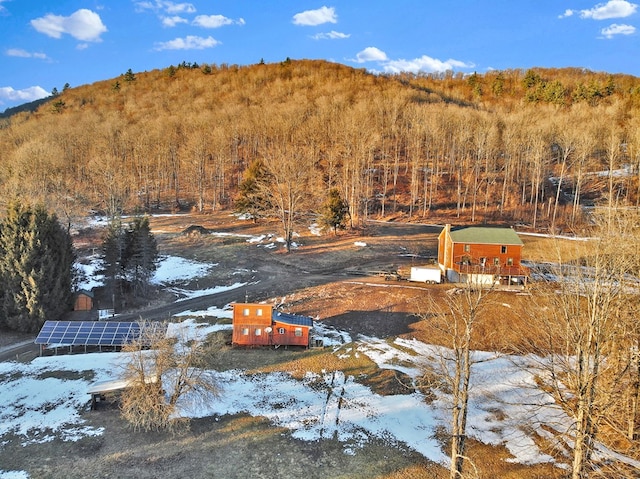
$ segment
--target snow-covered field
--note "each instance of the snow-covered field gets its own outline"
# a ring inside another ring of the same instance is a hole
[[[215,373],[224,390],[220,398],[186,397],[180,404],[180,414],[186,417],[199,417],[243,413],[269,418],[274,425],[290,429],[295,438],[312,441],[336,436],[344,445],[344,453],[349,454],[366,441],[369,435],[404,443],[434,461],[445,462],[447,458],[435,436],[438,428],[446,428],[449,420],[446,394],[437,391],[435,400],[427,404],[422,394],[380,396],[341,372],[328,372],[318,375],[310,373],[300,382],[284,372],[252,376],[240,370]],[[94,382],[113,379],[122,368],[123,353],[95,353],[77,355],[40,357],[27,364],[12,362],[0,363],[0,384],[3,392],[0,407],[0,446],[9,432],[19,437],[23,445],[50,441],[56,438],[72,442],[84,436],[102,434],[102,429],[88,426],[81,416],[89,407],[88,387]],[[498,357],[478,352],[479,363],[475,366],[469,425],[470,436],[489,444],[505,444],[516,462],[529,463],[554,461],[538,449],[531,436],[531,430],[551,440],[548,429],[561,430],[566,428],[568,420],[546,395],[536,387],[531,367],[534,362],[520,357]],[[434,364],[444,351],[418,341],[398,339],[392,343],[374,338],[359,338],[353,342],[346,333],[330,330],[319,324],[319,333],[324,334],[336,354],[366,355],[382,368],[395,369],[416,378],[422,364]],[[231,325],[195,323],[192,318],[167,330],[181,338],[196,339]],[[228,310],[192,313],[199,316],[229,316]],[[50,372],[64,372],[67,379],[55,379]],[[4,471],[0,478],[29,476],[13,476]],[[186,333],[177,334],[176,329],[186,329]]]
[[[422,394],[381,396],[341,372],[310,373],[300,381],[283,372],[254,376],[238,370],[215,373],[224,390],[220,398],[185,397],[180,406],[180,414],[186,417],[197,417],[244,413],[268,418],[274,425],[290,429],[294,437],[309,441],[337,437],[344,445],[345,454],[351,453],[370,436],[382,437],[391,442],[402,442],[434,461],[445,462],[446,456],[436,438],[436,431],[449,425],[447,395],[438,391],[435,400],[427,404]],[[122,369],[123,353],[95,353],[41,357],[28,364],[13,362],[0,363],[0,386],[3,392],[0,407],[0,448],[9,433],[19,437],[24,446],[59,439],[73,441],[85,436],[103,434],[102,428],[87,425],[81,414],[89,408],[90,397],[87,391],[92,382],[114,380]],[[468,430],[474,438],[489,444],[505,444],[517,462],[534,463],[553,459],[538,450],[531,436],[531,431],[550,439],[549,430],[565,430],[568,421],[547,396],[535,386],[533,369],[524,369],[526,358],[491,358],[489,354],[477,352],[484,360],[476,365]],[[316,329],[336,355],[367,355],[381,368],[396,369],[416,379],[422,365],[435,364],[444,351],[420,342],[399,339],[392,343],[374,338],[351,338],[347,333],[329,329],[319,323]],[[192,297],[213,292],[178,290],[177,283],[202,276],[216,266],[174,257],[163,257],[153,280],[160,284],[173,285],[180,297]],[[181,338],[201,338],[213,331],[229,328],[230,308],[183,312],[184,321],[168,329],[169,333]],[[0,472],[0,478],[28,477],[24,471]],[[96,270],[95,260],[86,267],[89,274]],[[209,318],[211,324],[195,322],[194,318]],[[533,408],[525,404],[544,405]],[[56,374],[67,379],[55,379]]]
[[[436,388],[428,402],[421,393],[382,396],[341,372],[308,373],[301,381],[285,373],[251,375],[242,370],[214,372],[223,389],[221,397],[186,396],[178,406],[183,417],[200,417],[243,413],[268,418],[274,425],[289,429],[293,437],[310,441],[336,437],[342,442],[344,454],[351,454],[372,436],[407,445],[433,461],[444,463],[448,460],[435,433],[449,427],[449,396]],[[27,364],[12,362],[0,363],[0,448],[4,447],[9,436],[17,437],[24,446],[54,440],[75,441],[82,437],[103,434],[102,428],[88,425],[81,414],[89,409],[90,397],[87,391],[92,383],[115,379],[122,368],[125,353],[94,353],[40,357]],[[545,361],[541,358],[514,356],[497,356],[487,352],[475,352],[468,430],[470,436],[486,444],[505,445],[515,462],[529,464],[555,461],[552,457],[542,452],[534,441],[534,435],[551,442],[569,428],[570,420],[546,393],[536,386],[537,366]],[[370,337],[351,338],[347,333],[327,328],[318,322],[315,333],[325,338],[324,344],[336,355],[366,355],[381,368],[397,370],[416,380],[424,366],[438,367],[448,350],[414,340],[398,339],[392,342]],[[180,297],[194,297],[219,291],[219,289],[195,291],[177,288],[180,282],[200,277],[216,266],[170,256],[162,258],[154,279],[156,283],[172,287]],[[186,311],[180,314],[184,321],[171,326],[167,332],[181,338],[199,339],[214,331],[230,327],[231,309],[210,308],[202,311]],[[94,276],[98,260],[94,258],[83,266],[88,278],[83,287],[89,288],[101,279]],[[279,240],[272,237],[249,237],[247,241],[268,247]],[[0,479],[29,478],[25,471],[0,471]],[[210,320],[196,323],[194,318]]]

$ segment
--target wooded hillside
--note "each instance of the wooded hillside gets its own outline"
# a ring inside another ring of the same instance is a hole
[[[468,76],[456,74],[380,76],[326,61],[287,61],[249,66],[184,64],[144,73],[125,72],[121,77],[75,88],[67,88],[31,113],[18,113],[0,122],[0,203],[17,196],[47,205],[68,221],[91,210],[111,212],[166,208],[195,209],[203,212],[233,207],[244,172],[254,159],[276,166],[305,192],[299,212],[316,213],[333,187],[341,191],[355,225],[370,217],[394,216],[408,220],[448,218],[455,222],[526,223],[533,228],[574,229],[581,225],[583,205],[638,205],[640,201],[640,78],[570,69],[556,70],[498,71]]]

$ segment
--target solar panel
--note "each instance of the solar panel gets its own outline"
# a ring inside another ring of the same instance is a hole
[[[313,322],[312,318],[304,316],[287,313],[273,311],[272,318],[274,321],[278,321],[289,324],[294,325],[313,327]]]
[[[54,347],[63,346],[121,346],[129,343],[139,338],[141,334],[141,323],[137,322],[91,321],[46,321],[36,339],[35,343]],[[166,324],[159,322],[144,323],[145,333],[142,339],[155,337],[166,332]],[[149,341],[145,341],[147,346]]]

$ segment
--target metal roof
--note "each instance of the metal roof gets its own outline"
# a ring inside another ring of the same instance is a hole
[[[313,327],[313,322],[312,318],[304,316],[287,313],[273,311],[272,316],[272,320],[292,325],[311,327]]]
[[[464,227],[460,229],[451,230],[450,235],[454,243],[488,244],[511,245],[523,245],[522,241],[514,230],[510,228],[486,227]]]

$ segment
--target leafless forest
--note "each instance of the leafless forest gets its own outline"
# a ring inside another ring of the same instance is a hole
[[[271,174],[295,201],[298,216],[316,212],[332,188],[338,188],[348,205],[353,226],[373,217],[394,217],[412,220],[447,218],[452,222],[524,223],[535,229],[570,231],[581,227],[585,205],[639,205],[638,168],[640,161],[640,79],[626,75],[612,75],[574,69],[489,72],[467,76],[454,74],[381,76],[323,61],[288,61],[248,66],[183,64],[149,72],[131,73],[90,85],[64,89],[34,112],[21,112],[0,121],[0,181],[3,203],[16,196],[48,205],[65,222],[90,211],[153,211],[158,208],[191,209],[202,212],[232,208],[245,171],[254,159],[263,161]]]

